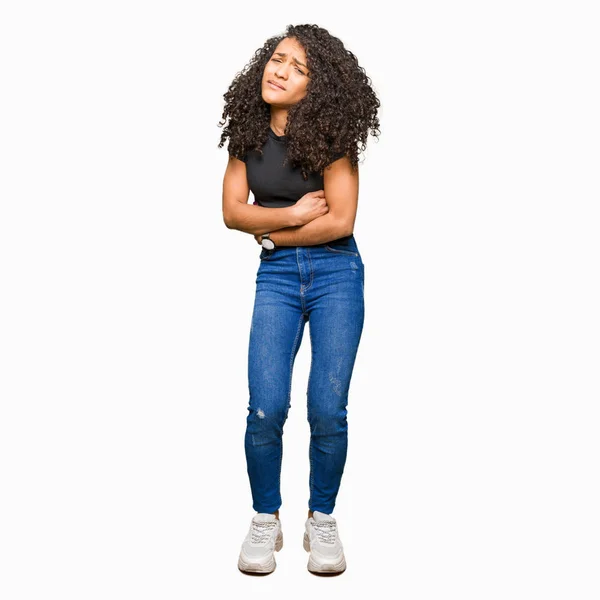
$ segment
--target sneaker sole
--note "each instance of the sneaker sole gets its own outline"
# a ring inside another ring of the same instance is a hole
[[[341,558],[337,563],[326,563],[320,564],[314,560],[311,553],[307,567],[310,572],[317,573],[340,573],[346,571],[346,562],[343,554]],[[306,552],[310,552],[310,542],[307,533],[304,533],[303,546]]]
[[[245,560],[241,551],[238,561],[238,569],[243,572],[252,573],[262,573],[266,574],[271,573],[276,569],[276,563],[274,555],[270,558],[272,559],[266,563],[250,562]],[[280,551],[283,545],[283,536],[281,530],[275,542],[275,551]]]

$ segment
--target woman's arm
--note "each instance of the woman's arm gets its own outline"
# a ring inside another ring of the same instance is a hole
[[[308,246],[327,242],[351,234],[353,230],[348,228],[348,224],[330,212],[304,225],[294,227],[282,228],[271,232],[269,237],[273,240],[276,246]],[[254,239],[261,240],[258,234]]]
[[[234,206],[230,206],[227,217],[224,217],[224,222],[229,229],[233,229],[256,235],[260,235],[272,231],[293,226],[292,224],[297,222],[293,211],[293,207],[275,208],[267,208],[256,205],[239,202]]]
[[[228,162],[223,181],[223,217],[225,225],[230,229],[234,229],[256,235],[280,229],[300,225],[294,206],[279,208],[269,208],[248,204],[249,190],[245,163],[236,158],[230,156]]]

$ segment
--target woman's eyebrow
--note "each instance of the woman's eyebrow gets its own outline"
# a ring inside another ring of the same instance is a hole
[[[299,61],[294,57],[292,57],[294,61],[298,64],[304,66],[305,68],[309,68],[305,64]],[[287,53],[278,52],[274,53],[277,54],[283,57],[287,57]]]

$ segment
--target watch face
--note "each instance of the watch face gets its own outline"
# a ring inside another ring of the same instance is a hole
[[[275,246],[274,242],[271,240],[267,238],[263,238],[265,239],[262,239],[262,247],[269,250],[274,248]]]

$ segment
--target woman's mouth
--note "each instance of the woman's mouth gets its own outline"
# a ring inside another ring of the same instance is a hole
[[[268,85],[270,85],[271,88],[278,90],[284,90],[284,88],[283,87],[278,85],[271,81],[267,81]]]

